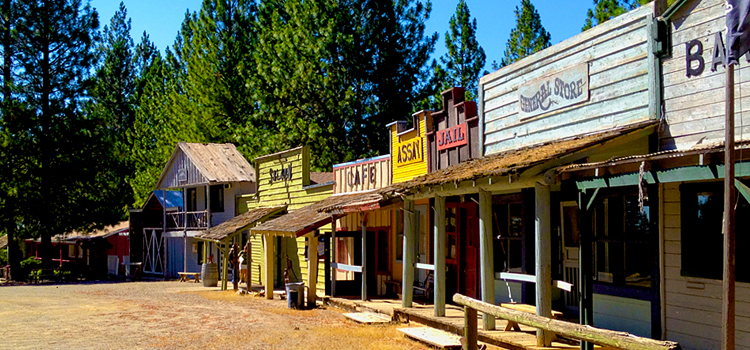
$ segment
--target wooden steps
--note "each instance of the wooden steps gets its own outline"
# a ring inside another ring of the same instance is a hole
[[[351,313],[343,313],[346,318],[358,323],[367,325],[372,324],[386,324],[391,322],[391,319],[385,315],[380,314],[371,312],[355,312]]]
[[[428,327],[414,327],[412,328],[399,328],[398,331],[402,332],[408,337],[442,349],[461,349],[461,337],[444,331]]]

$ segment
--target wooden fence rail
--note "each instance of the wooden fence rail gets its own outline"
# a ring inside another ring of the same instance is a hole
[[[551,332],[570,338],[604,346],[608,346],[626,350],[681,350],[680,345],[676,342],[656,340],[640,337],[624,332],[601,329],[585,325],[556,320],[541,316],[498,306],[480,301],[460,294],[456,294],[452,297],[454,302],[465,307],[465,336],[466,342],[464,346],[465,350],[477,350],[477,340],[476,310],[493,316]],[[474,322],[467,321],[473,317]]]

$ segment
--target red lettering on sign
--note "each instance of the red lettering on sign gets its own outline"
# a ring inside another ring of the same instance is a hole
[[[460,146],[468,144],[467,130],[467,126],[465,122],[456,126],[450,128],[437,131],[436,136],[437,149],[438,151],[451,148]]]

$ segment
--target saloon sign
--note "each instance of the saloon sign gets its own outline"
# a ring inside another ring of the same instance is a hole
[[[588,63],[583,63],[575,66],[555,74],[544,77],[540,79],[536,79],[519,87],[519,116],[520,120],[527,119],[551,111],[583,102],[588,100],[589,96],[588,75]]]
[[[291,180],[292,176],[292,164],[289,164],[286,168],[282,167],[281,169],[269,169],[269,183],[272,183],[276,181],[287,180]]]
[[[467,127],[466,123],[463,123],[447,129],[439,130],[436,133],[437,151],[451,148],[456,147],[467,144]]]

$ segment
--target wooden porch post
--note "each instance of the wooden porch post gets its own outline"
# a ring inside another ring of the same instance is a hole
[[[361,301],[367,301],[367,253],[366,220],[366,213],[362,211],[361,216],[361,230],[362,240],[361,244],[362,252],[362,282]]]
[[[434,250],[435,254],[434,263],[435,268],[434,279],[435,286],[434,295],[434,313],[435,317],[441,317],[445,316],[446,293],[446,235],[445,230],[446,198],[442,196],[436,196],[434,202],[435,217],[434,222]]]
[[[548,186],[538,183],[535,186],[535,243],[536,247],[535,251],[536,271],[536,295],[537,315],[551,318],[551,291],[552,287],[551,272],[551,232],[550,213],[551,209],[550,198],[550,190]],[[552,335],[550,332],[539,329],[537,331],[537,346],[549,347],[551,343]]]
[[[404,224],[403,265],[402,288],[402,307],[412,307],[413,288],[415,268],[416,234],[415,217],[415,210],[414,201],[410,199],[404,199]]]
[[[223,291],[227,290],[228,278],[228,264],[229,258],[228,254],[229,250],[229,244],[228,240],[223,242],[222,257],[222,279],[221,290]]]
[[[265,289],[266,299],[273,299],[274,279],[274,263],[273,259],[274,247],[274,237],[268,234],[263,234],[263,240],[264,244],[263,248],[264,254],[264,262],[265,266],[264,277],[264,285]]]
[[[183,223],[184,221],[183,230],[183,272],[187,272],[187,257],[188,259],[187,250],[187,232],[186,234],[187,226],[187,211],[183,209]],[[183,198],[187,198],[187,189],[183,187]],[[166,196],[164,199],[165,205],[166,203]]]
[[[252,246],[250,234],[248,232],[245,254],[245,260],[247,265],[246,276],[245,275],[248,292],[252,292],[252,258],[251,254],[252,250]]]
[[[308,241],[308,290],[307,299],[308,307],[311,308],[315,307],[317,295],[316,294],[317,290],[318,268],[318,255],[317,251],[318,247],[318,239],[313,232]]]
[[[490,192],[481,190],[479,192],[479,217],[480,223],[479,227],[480,243],[481,281],[481,289],[482,301],[495,305],[494,270],[493,234],[492,225],[492,196]],[[486,313],[482,313],[484,330],[495,330],[495,317]]]
[[[332,229],[332,235],[330,252],[329,261],[335,264],[336,262],[336,255],[337,251],[336,242],[336,220],[332,215],[332,223],[331,221]],[[331,266],[331,296],[334,297],[336,296],[336,268]]]

